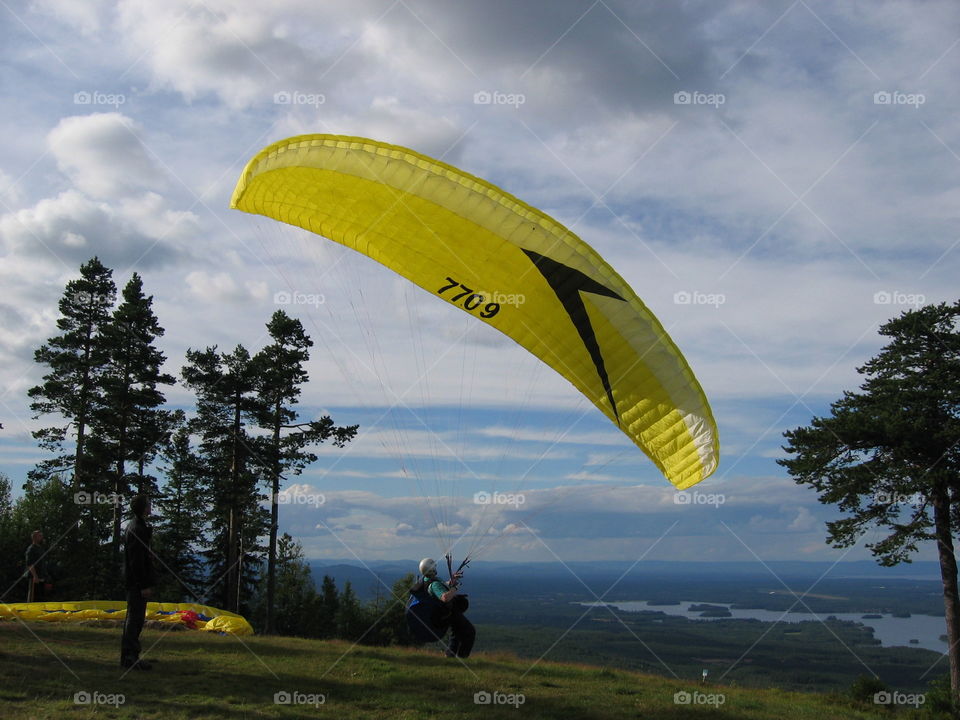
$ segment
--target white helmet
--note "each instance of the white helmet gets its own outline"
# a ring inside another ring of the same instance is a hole
[[[420,574],[427,577],[431,577],[437,575],[437,564],[435,560],[431,558],[423,558],[419,564],[419,570]]]

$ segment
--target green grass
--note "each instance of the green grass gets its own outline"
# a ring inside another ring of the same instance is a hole
[[[320,641],[291,638],[211,636],[205,633],[145,630],[142,637],[145,658],[158,660],[152,672],[125,672],[118,666],[119,630],[115,629],[0,621],[0,716],[5,720],[43,718],[200,719],[325,717],[344,718],[525,718],[596,720],[651,718],[674,720],[685,718],[827,719],[908,717],[909,713],[856,705],[839,696],[716,686],[699,687],[693,677],[689,682],[607,668],[524,660],[505,653],[479,654],[463,663],[441,656],[436,649],[371,648],[338,641]],[[673,694],[683,691],[723,695],[724,703],[716,707],[675,704]],[[483,705],[474,703],[475,692],[523,694],[522,705]],[[322,706],[275,704],[275,692],[323,695]],[[76,704],[73,697],[79,692],[124,698],[123,704]]]

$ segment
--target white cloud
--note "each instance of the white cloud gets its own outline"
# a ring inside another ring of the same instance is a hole
[[[607,474],[590,473],[586,471],[582,471],[567,475],[563,479],[576,481],[595,482],[606,482],[633,481],[630,479]]]
[[[185,280],[188,292],[196,299],[202,301],[210,308],[233,306],[238,303],[266,302],[268,293],[266,283],[261,281],[249,280],[239,284],[231,274],[225,271],[217,272],[210,272],[198,270],[187,274]]]
[[[609,432],[578,432],[568,428],[559,428],[555,430],[520,427],[514,428],[503,426],[493,426],[478,429],[473,432],[482,436],[494,438],[506,438],[516,441],[525,441],[554,444],[621,445],[628,443],[621,434],[613,430]]]
[[[97,254],[107,263],[127,267],[135,263],[142,267],[156,266],[171,262],[173,257],[185,250],[182,244],[196,226],[196,218],[192,213],[167,210],[157,195],[126,199],[114,204],[90,198],[74,190],[67,190],[52,198],[42,199],[33,206],[0,216],[0,236],[7,252],[16,256],[46,258],[61,270],[77,266]]]
[[[72,28],[79,30],[83,35],[88,37],[93,36],[101,29],[105,10],[110,7],[109,0],[31,0],[30,4],[33,11],[50,16]]]
[[[59,168],[77,188],[94,198],[108,200],[132,194],[145,189],[163,188],[164,176],[140,139],[141,128],[134,120],[118,112],[111,112],[63,118],[48,136],[49,146]]]
[[[0,168],[0,202],[6,208],[17,206],[22,202],[22,193],[12,177]]]
[[[241,108],[251,104],[272,103],[274,93],[285,89],[307,91],[307,86],[321,77],[324,63],[309,48],[325,48],[330,37],[321,29],[311,35],[310,42],[300,42],[286,37],[276,15],[285,15],[287,20],[296,23],[296,16],[281,5],[239,8],[229,3],[213,2],[199,6],[185,1],[154,4],[128,0],[120,3],[118,24],[129,53],[149,68],[153,83],[158,88],[171,88],[190,101],[209,95],[215,95],[232,108]]]

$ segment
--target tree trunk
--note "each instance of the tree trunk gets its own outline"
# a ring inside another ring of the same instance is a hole
[[[957,563],[954,548],[950,516],[950,502],[946,489],[938,488],[933,495],[935,529],[943,587],[950,670],[951,688],[954,705],[957,705],[960,698],[960,597],[958,593]]]
[[[125,375],[125,382],[122,394],[122,408],[117,449],[117,473],[115,481],[113,503],[113,532],[112,545],[115,558],[118,554],[121,542],[122,501],[125,475],[126,435],[128,423],[128,409],[129,371]]]
[[[91,490],[84,484],[85,478],[83,465],[85,446],[86,422],[88,411],[90,376],[90,359],[92,354],[93,334],[93,328],[88,324],[85,329],[82,360],[82,376],[79,388],[79,402],[77,416],[77,436],[75,454],[73,491],[77,492],[83,490]]]
[[[239,592],[240,588],[238,539],[240,531],[238,500],[238,488],[240,471],[239,444],[239,437],[241,422],[240,397],[239,391],[235,397],[233,430],[232,437],[229,501],[230,505],[229,513],[227,586],[228,610],[239,612]]]
[[[119,556],[119,551],[121,543],[122,499],[121,489],[122,481],[125,471],[125,465],[122,457],[117,460],[117,467],[116,476],[114,484],[114,493],[112,498],[113,512],[113,522],[112,545],[114,557]]]
[[[278,525],[278,498],[280,479],[280,434],[281,430],[280,405],[278,400],[275,409],[272,454],[272,474],[271,515],[268,558],[267,604],[266,632],[270,634],[274,633],[274,612],[276,577],[276,556]]]

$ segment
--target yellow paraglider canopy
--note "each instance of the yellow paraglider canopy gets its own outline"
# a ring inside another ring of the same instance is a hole
[[[687,488],[707,478],[717,467],[719,452],[717,428],[707,400],[690,367],[657,319],[627,284],[594,249],[554,219],[491,184],[451,166],[405,148],[363,138],[329,135],[306,135],[287,139],[264,148],[247,164],[232,196],[231,207],[301,227],[362,253],[507,335],[566,378],[644,451],[676,488]],[[523,298],[523,303],[505,303],[504,298]]]
[[[75,602],[44,602],[8,604],[0,603],[0,620],[20,620],[61,623],[73,623],[89,620],[123,620],[126,615],[126,601],[79,601]],[[253,629],[242,616],[205,605],[193,603],[166,603],[148,602],[145,619],[186,625],[192,629],[241,635],[253,635]]]

